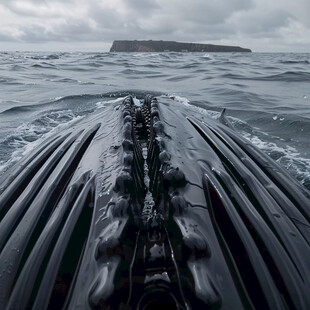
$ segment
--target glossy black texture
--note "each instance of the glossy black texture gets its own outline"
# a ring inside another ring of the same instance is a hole
[[[310,258],[309,193],[268,157],[232,131],[223,111],[220,119],[224,125],[209,119],[202,120],[176,109],[174,99],[147,96],[142,106],[135,106],[131,97],[127,97],[121,105],[110,106],[102,113],[87,119],[49,139],[8,171],[0,181],[0,309],[156,309],[160,308],[183,309],[310,309]]]

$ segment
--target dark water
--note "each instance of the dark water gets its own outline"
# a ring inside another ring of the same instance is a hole
[[[104,110],[106,106],[130,94],[141,100],[146,93],[175,96],[175,109],[182,109],[187,105],[198,114],[208,115],[213,118],[218,118],[222,109],[227,108],[228,118],[240,135],[250,140],[296,177],[300,182],[310,189],[310,54],[217,53],[213,54],[193,53],[126,54],[106,53],[40,53],[28,52],[0,53],[0,175],[4,171],[24,154],[31,151],[46,136],[85,117],[89,114]]]

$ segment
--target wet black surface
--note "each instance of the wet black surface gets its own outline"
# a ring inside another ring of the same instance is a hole
[[[310,309],[310,225],[310,193],[265,155],[248,142],[236,135],[222,113],[222,124],[206,118],[198,120],[196,116],[175,110],[172,98],[146,96],[142,106],[135,106],[130,96],[120,105],[110,105],[103,113],[93,116],[50,138],[29,156],[24,158],[4,174],[0,181],[0,309],[150,309],[162,307],[179,309]]]

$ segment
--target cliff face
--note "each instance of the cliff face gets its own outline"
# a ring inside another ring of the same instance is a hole
[[[133,40],[135,41],[125,40],[115,40],[112,45],[110,52],[163,52],[167,51],[180,52],[251,52],[251,49],[242,48],[238,46],[233,46],[215,45],[209,44],[187,43],[183,43],[172,41],[151,41],[153,40],[145,41],[141,41]]]

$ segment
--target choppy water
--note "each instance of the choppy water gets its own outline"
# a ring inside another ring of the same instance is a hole
[[[24,154],[30,151],[46,136],[85,117],[89,114],[104,110],[106,106],[117,100],[121,101],[126,95],[131,94],[140,100],[147,92],[156,95],[166,94],[175,96],[176,109],[181,109],[189,105],[198,115],[203,114],[217,119],[223,107],[227,108],[228,118],[240,134],[250,140],[296,177],[300,182],[310,189],[310,54],[217,53],[213,54],[193,53],[163,53],[127,54],[105,53],[70,53],[0,52],[0,175],[4,171]]]

